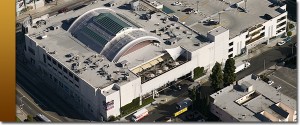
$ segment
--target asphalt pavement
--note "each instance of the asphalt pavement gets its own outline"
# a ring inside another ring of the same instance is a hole
[[[251,74],[257,74],[270,67],[276,64],[280,58],[286,58],[286,56],[291,54],[292,53],[292,49],[290,45],[292,45],[295,43],[296,43],[297,36],[293,36],[290,42],[287,43],[282,46],[273,46],[271,50],[266,51],[255,57],[251,58],[250,59],[251,66],[248,68],[242,71],[237,74],[237,80],[242,79],[242,78]],[[296,49],[294,49],[294,53],[296,53]],[[274,40],[273,42],[275,42]]]

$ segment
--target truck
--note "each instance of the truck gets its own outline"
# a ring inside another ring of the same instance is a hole
[[[140,110],[133,114],[132,118],[130,119],[135,122],[136,122],[140,120],[146,116],[148,115],[148,110],[144,108]]]
[[[239,72],[245,69],[250,67],[250,62],[246,61],[241,63],[237,65],[236,66],[235,73]]]

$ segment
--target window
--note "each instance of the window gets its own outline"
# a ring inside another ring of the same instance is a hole
[[[79,88],[79,85],[75,84],[76,87]]]
[[[57,63],[53,58],[52,62],[55,66]]]
[[[35,51],[30,47],[28,47],[29,52],[33,55],[35,55]]]
[[[58,63],[58,68],[61,69],[62,69],[62,65]]]
[[[62,75],[62,72],[59,72],[60,75]]]
[[[264,30],[265,30],[265,26],[261,29]]]
[[[57,78],[54,77],[54,82],[57,82],[58,81]]]
[[[65,76],[64,77],[65,79],[69,79]]]
[[[73,84],[73,81],[69,80],[69,82]]]
[[[250,35],[246,35],[246,38],[250,37],[248,36]]]
[[[34,64],[35,64],[35,61],[32,57],[31,59],[31,63]]]
[[[63,85],[59,80],[59,86],[62,87],[63,87]]]
[[[57,69],[53,67],[52,67],[56,72],[57,70]]]
[[[233,50],[233,48],[230,48],[228,52],[232,52]]]
[[[72,72],[69,72],[69,76],[73,78],[73,76]]]
[[[75,76],[74,75],[74,79],[78,82],[79,82],[79,78]]]
[[[46,57],[44,53],[43,55],[43,60],[45,64],[46,62]]]
[[[51,67],[53,66],[48,63],[48,66]]]
[[[47,59],[51,61],[51,57],[48,55],[47,54]]]
[[[230,58],[234,57],[233,56],[233,54],[231,54],[227,57]]]
[[[233,42],[229,43],[229,46],[232,46],[233,44]]]
[[[50,79],[52,79],[52,75],[50,73],[49,75]]]
[[[67,73],[67,69],[65,68],[63,68],[63,70],[66,74]]]

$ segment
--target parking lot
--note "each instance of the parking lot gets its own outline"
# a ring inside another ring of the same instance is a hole
[[[270,85],[274,87],[278,86],[281,86],[281,89],[279,91],[285,95],[286,95],[296,100],[297,100],[297,70],[288,68],[289,67],[281,67],[281,68],[269,75],[268,76],[270,79],[274,81],[274,84]]]

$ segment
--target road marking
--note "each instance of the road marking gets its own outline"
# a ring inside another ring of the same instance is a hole
[[[297,89],[297,88],[284,80],[274,75],[273,74],[274,77],[280,80],[294,88]]]
[[[45,112],[41,109],[38,107],[40,106],[38,106],[33,102],[25,96],[24,95],[24,94],[17,89],[17,92],[22,93],[20,94],[24,96],[24,98],[25,98],[30,102],[38,109],[43,113],[51,117],[52,118],[57,120],[58,121],[62,122],[62,121],[49,114]]]
[[[183,21],[191,15],[187,15],[185,16],[180,19],[182,23],[182,21]]]

